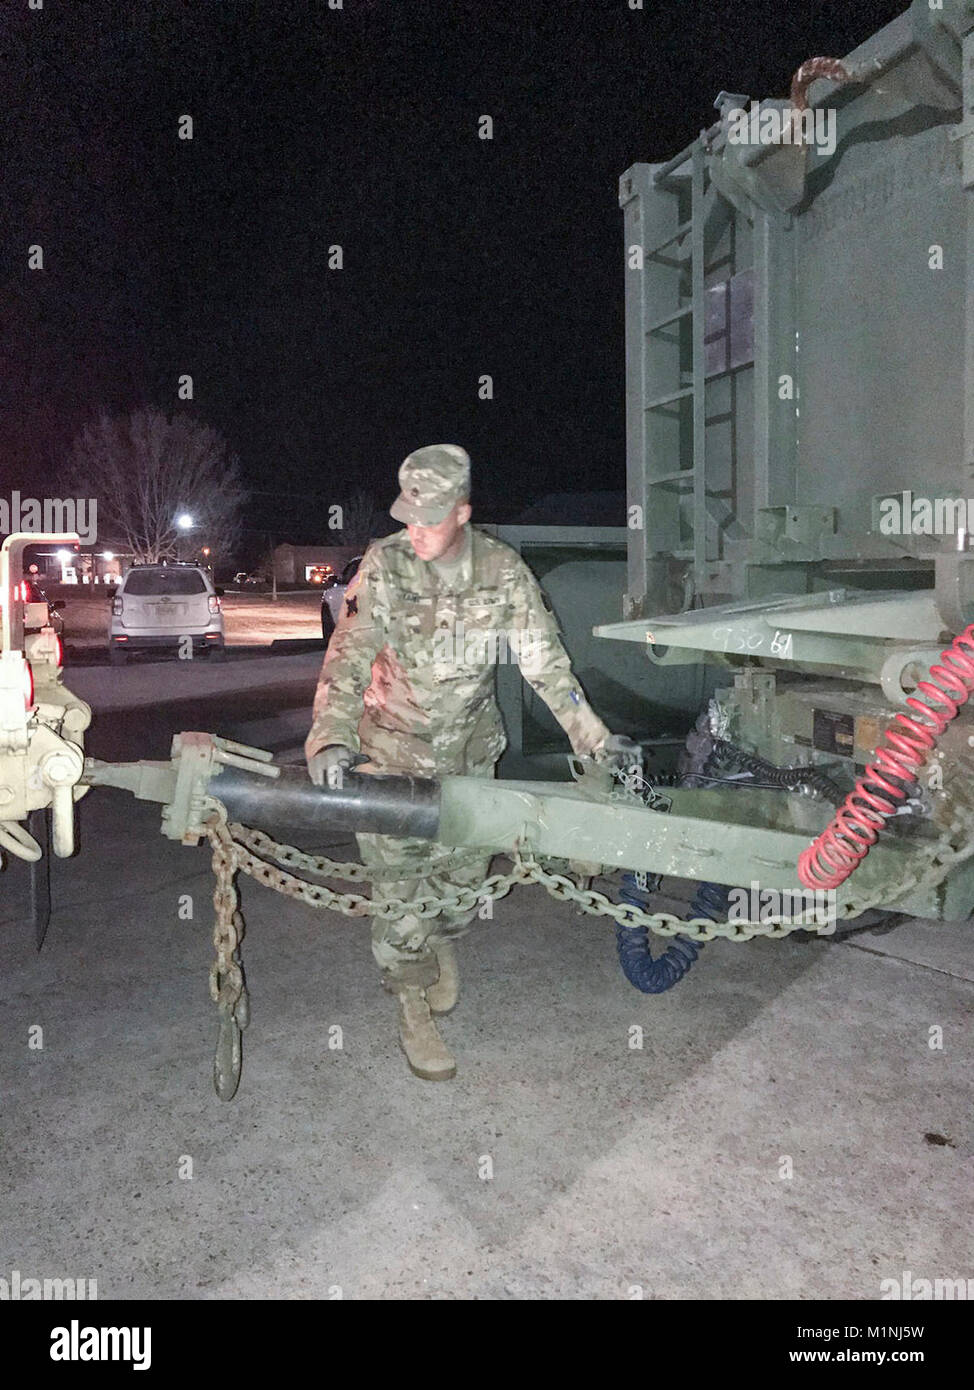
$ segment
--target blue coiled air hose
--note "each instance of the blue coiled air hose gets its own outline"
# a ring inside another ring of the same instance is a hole
[[[643,993],[658,994],[671,988],[683,978],[696,959],[703,944],[686,937],[675,937],[664,953],[654,960],[650,951],[647,928],[616,923],[616,944],[621,967],[628,981]],[[706,917],[714,921],[725,920],[730,892],[726,886],[702,881],[698,886],[688,914],[689,918]],[[620,896],[623,901],[644,909],[648,907],[649,895],[637,885],[634,874],[626,873],[623,877],[624,886]]]

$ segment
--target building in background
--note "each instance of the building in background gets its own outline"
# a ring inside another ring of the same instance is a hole
[[[90,586],[116,583],[135,558],[120,546],[116,550],[109,544],[100,543],[96,546],[83,546],[78,549],[42,544],[27,547],[24,559],[25,570],[35,575],[39,582],[51,585]]]
[[[300,585],[321,583],[322,579],[329,569],[336,574],[340,573],[347,561],[365,549],[342,545],[305,546],[283,543],[275,547],[273,554],[273,576],[269,573],[265,576],[269,582],[274,576],[279,585]]]

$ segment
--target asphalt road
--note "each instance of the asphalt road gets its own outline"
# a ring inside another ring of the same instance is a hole
[[[397,1046],[393,1002],[380,990],[363,923],[311,910],[244,879],[245,961],[253,1004],[240,1093],[229,1106],[216,1099],[210,1077],[217,1018],[207,992],[213,891],[207,849],[177,846],[159,835],[159,809],[112,790],[93,790],[80,805],[81,853],[54,866],[55,909],[44,951],[37,955],[23,921],[24,866],[7,866],[0,938],[0,1276],[96,1278],[101,1298],[348,1297],[421,1298],[878,1298],[883,1278],[971,1276],[973,956],[969,931],[917,923],[840,942],[712,943],[682,985],[657,999],[638,995],[619,974],[611,930],[531,887],[505,898],[462,944],[463,997],[442,1029],[460,1064],[456,1080],[438,1085],[413,1079]],[[234,660],[209,671],[74,669],[98,709],[88,748],[101,758],[164,757],[175,730],[208,729],[299,756],[320,654]],[[352,854],[351,839],[328,846],[340,859]],[[942,1028],[943,1048],[930,1048],[931,1028]]]

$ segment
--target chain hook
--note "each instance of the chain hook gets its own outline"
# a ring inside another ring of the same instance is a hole
[[[233,1013],[221,1009],[218,1038],[214,1061],[214,1083],[217,1095],[223,1101],[227,1102],[234,1098],[240,1082],[242,1067],[241,1027]]]

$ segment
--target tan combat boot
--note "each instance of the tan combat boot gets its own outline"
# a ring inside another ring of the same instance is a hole
[[[447,940],[436,944],[434,948],[439,968],[439,977],[436,983],[426,989],[426,998],[432,1013],[437,1016],[449,1013],[457,1003],[459,991],[459,976],[456,946],[453,941]]]
[[[451,1079],[456,1074],[456,1062],[441,1038],[432,1017],[426,991],[417,986],[399,985],[395,990],[399,1006],[399,1024],[401,1045],[413,1073],[422,1079],[435,1080]]]

